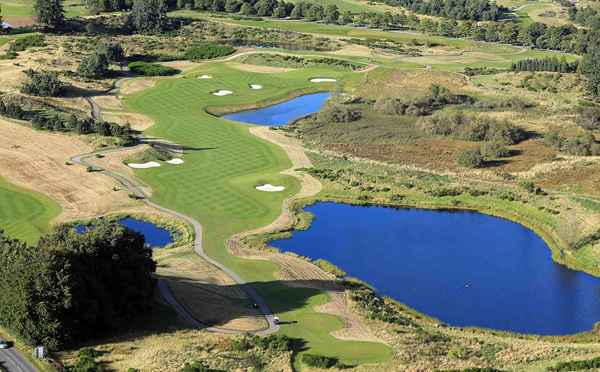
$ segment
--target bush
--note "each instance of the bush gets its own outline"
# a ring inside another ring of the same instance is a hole
[[[32,47],[40,47],[45,46],[45,39],[44,35],[38,34],[33,35],[29,35],[24,37],[18,38],[9,46],[9,51],[14,53],[22,51]]]
[[[461,166],[469,168],[480,168],[484,166],[484,159],[479,149],[473,149],[471,150],[466,150],[460,153],[457,159],[457,163]]]
[[[328,123],[347,123],[358,120],[362,117],[362,112],[357,109],[353,109],[345,105],[338,104],[334,104],[326,107],[317,114],[317,120],[321,122]]]
[[[174,75],[180,73],[180,70],[158,64],[148,63],[149,62],[136,61],[138,62],[133,62],[128,65],[130,71],[136,74],[147,76],[167,76]]]
[[[329,357],[320,355],[312,354],[302,354],[302,362],[307,365],[312,367],[326,369],[334,367],[338,364],[338,359],[334,357]]]
[[[600,356],[595,358],[586,360],[570,361],[558,363],[557,365],[548,369],[550,371],[575,371],[588,370],[600,368]]]
[[[56,97],[61,95],[65,92],[67,85],[59,79],[55,72],[38,72],[30,69],[24,72],[30,80],[24,82],[21,87],[21,92],[27,94],[45,97]]]
[[[481,145],[481,152],[484,157],[489,158],[505,158],[511,156],[511,151],[501,143],[496,141],[488,142]]]
[[[208,372],[212,371],[210,369],[204,362],[200,361],[195,361],[191,363],[186,363],[184,367],[179,371],[181,372]]]
[[[583,128],[587,130],[596,130],[600,129],[600,108],[596,107],[588,107],[581,109],[577,118],[577,123]]]
[[[78,69],[78,73],[82,76],[89,78],[99,78],[106,77],[108,73],[108,68],[109,64],[106,55],[99,53],[94,53],[83,58]]]
[[[229,55],[235,52],[236,49],[230,46],[226,45],[219,45],[211,43],[206,43],[194,46],[186,50],[184,56],[187,60],[194,61],[217,58]]]
[[[104,43],[99,45],[96,49],[96,53],[105,55],[108,61],[112,62],[116,62],[121,61],[125,58],[125,54],[123,49],[120,44],[116,43]]]

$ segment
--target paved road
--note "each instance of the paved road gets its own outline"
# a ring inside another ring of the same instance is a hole
[[[173,210],[165,208],[149,200],[140,186],[134,181],[118,173],[96,166],[88,160],[99,154],[103,155],[122,150],[122,148],[111,148],[72,157],[71,162],[87,167],[91,167],[116,180],[133,195],[143,201],[149,206],[187,222],[193,227],[195,235],[194,250],[196,254],[225,273],[244,290],[247,295],[258,307],[264,316],[268,324],[266,328],[258,330],[252,333],[264,335],[279,331],[279,326],[275,321],[275,317],[264,300],[251,285],[246,282],[234,272],[206,254],[203,247],[203,228],[199,221]],[[169,303],[181,317],[195,327],[204,329],[211,332],[243,334],[249,332],[208,326],[198,321],[177,301],[166,280],[159,280],[158,286],[165,301]],[[92,98],[86,99],[91,107],[92,116],[99,121],[101,115],[101,109]],[[116,95],[122,82],[122,79],[115,84],[115,88],[109,92]],[[143,142],[143,136],[139,139]]]
[[[13,348],[0,351],[0,371],[3,371],[2,367],[9,372],[36,372],[37,370],[24,358]]]

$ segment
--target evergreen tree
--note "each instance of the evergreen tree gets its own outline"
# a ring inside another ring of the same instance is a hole
[[[586,85],[589,93],[590,94],[595,97],[600,97],[600,36],[596,32],[595,39],[592,43],[582,61],[582,71],[588,79]]]
[[[153,33],[160,32],[167,25],[167,4],[165,0],[134,0],[130,16],[130,20],[133,27],[136,31],[143,33]]]
[[[64,9],[62,4],[62,0],[37,0],[34,4],[34,8],[36,20],[38,24],[48,27],[54,28],[58,28],[62,27],[65,23]]]

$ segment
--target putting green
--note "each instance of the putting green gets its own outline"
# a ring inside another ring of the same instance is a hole
[[[282,149],[255,137],[249,133],[249,126],[217,118],[205,112],[206,107],[248,104],[285,97],[295,91],[319,86],[309,82],[309,78],[325,76],[347,81],[361,79],[360,74],[324,69],[303,69],[280,74],[266,74],[242,72],[228,67],[221,62],[209,63],[184,78],[164,79],[153,88],[126,99],[128,107],[152,117],[156,124],[146,132],[146,136],[165,138],[190,148],[185,155],[185,162],[182,166],[136,170],[136,174],[153,189],[153,200],[159,204],[192,216],[203,224],[205,232],[205,248],[207,253],[235,271],[248,281],[256,282],[257,289],[286,324],[282,326],[282,332],[290,336],[304,338],[311,352],[339,357],[345,363],[379,362],[388,359],[392,350],[380,343],[342,341],[330,336],[331,332],[344,326],[339,318],[314,311],[314,307],[327,301],[327,295],[313,290],[291,288],[275,281],[277,266],[271,262],[241,259],[230,255],[224,244],[230,235],[269,224],[280,214],[283,200],[299,191],[298,180],[278,173],[290,167],[291,163]],[[279,193],[266,193],[256,190],[255,185],[268,183],[286,186],[286,191]],[[234,94],[224,97],[216,97],[210,93],[221,89],[230,90]],[[248,84],[261,84],[264,90],[251,90]],[[197,79],[204,74],[212,75],[212,79]]]
[[[58,204],[43,195],[17,187],[0,178],[0,228],[4,230],[10,237],[22,239],[30,244],[34,244],[39,238],[44,233],[48,230],[52,219],[59,215],[61,209]]]

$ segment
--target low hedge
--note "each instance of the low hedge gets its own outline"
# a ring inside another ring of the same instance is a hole
[[[128,65],[130,71],[136,74],[147,76],[169,76],[179,74],[180,70],[166,66],[140,61],[132,62]]]
[[[226,45],[221,45],[210,43],[205,43],[203,44],[195,45],[186,50],[184,56],[187,60],[194,61],[200,60],[211,59],[226,56],[234,53],[236,49],[230,46]]]

